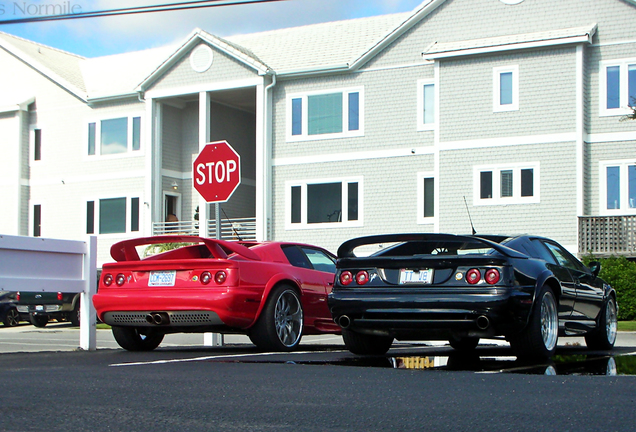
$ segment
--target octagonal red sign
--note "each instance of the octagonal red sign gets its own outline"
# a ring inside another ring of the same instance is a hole
[[[195,188],[207,202],[211,203],[224,202],[228,201],[241,182],[240,167],[240,155],[225,141],[220,141],[206,144],[193,163],[193,184]]]

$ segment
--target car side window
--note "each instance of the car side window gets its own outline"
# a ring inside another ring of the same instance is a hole
[[[311,263],[314,269],[320,271],[324,272],[335,273],[336,269],[335,260],[334,262],[333,258],[326,254],[322,251],[312,248],[302,247],[302,251],[304,252]]]
[[[312,265],[303,251],[298,247],[293,245],[283,246],[282,249],[288,260],[292,266],[310,269],[313,269]]]
[[[569,269],[585,272],[586,271],[584,267],[580,262],[564,249],[553,243],[545,242],[546,247],[550,250],[557,260],[560,265]]]
[[[531,242],[533,250],[532,256],[543,260],[549,263],[553,264],[557,264],[555,258],[552,253],[551,254],[544,243],[538,240],[534,240]]]

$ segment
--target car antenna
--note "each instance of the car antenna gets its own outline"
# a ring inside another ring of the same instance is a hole
[[[240,235],[234,227],[233,223],[227,215],[225,211],[222,207],[219,206],[225,217],[228,222],[229,222],[232,229],[239,241],[243,241],[243,240]]]
[[[476,231],[473,224],[472,220],[467,204],[465,196],[463,196],[469,219],[472,231],[472,235],[476,235]]]

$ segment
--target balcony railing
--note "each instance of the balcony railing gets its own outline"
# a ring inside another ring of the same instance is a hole
[[[256,240],[256,218],[241,218],[221,222],[221,238],[225,240],[235,240],[252,241]],[[154,222],[152,228],[153,235],[171,235],[169,234],[199,235],[199,221],[180,221],[178,222]],[[209,220],[207,224],[207,230],[206,237],[216,238],[216,220]]]
[[[602,256],[621,255],[631,257],[636,257],[636,216],[587,216],[579,218],[579,250],[580,254],[592,254],[596,256]]]

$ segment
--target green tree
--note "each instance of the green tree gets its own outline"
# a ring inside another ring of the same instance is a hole
[[[599,276],[614,288],[617,294],[617,302],[619,307],[618,320],[632,320],[636,319],[636,262],[630,261],[624,256],[617,257],[612,255],[612,257],[600,259],[601,265],[601,269]],[[597,260],[591,256],[585,256],[582,261],[587,265],[591,261]]]

